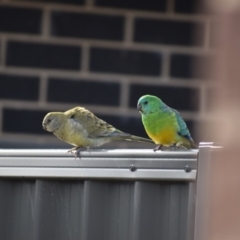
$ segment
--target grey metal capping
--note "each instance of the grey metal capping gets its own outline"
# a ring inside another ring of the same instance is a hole
[[[127,149],[105,150],[94,150],[90,150],[82,151],[80,155],[84,157],[99,158],[111,158],[115,157],[120,158],[144,158],[148,157],[153,158],[176,158],[180,159],[184,158],[188,159],[197,157],[198,150],[175,151],[159,151],[155,152],[151,149],[148,150],[144,149]],[[0,156],[6,156],[11,157],[15,156],[19,157],[26,156],[42,157],[46,156],[51,157],[49,156],[58,157],[65,157],[72,158],[72,154],[69,153],[65,150],[53,149],[25,149],[21,150],[17,149],[0,149]]]
[[[1,149],[0,152],[0,177],[52,177],[77,178],[130,179],[173,180],[182,180],[191,181],[196,179],[197,155],[197,150],[176,152],[154,152],[151,150],[131,150],[85,151],[81,153],[81,158],[79,159],[70,154],[65,150],[5,150]],[[188,167],[189,171],[184,170]]]
[[[45,178],[43,177],[52,178],[60,178],[58,177],[67,178],[90,178],[95,179],[93,178],[100,179],[128,179],[138,180],[142,179],[149,180],[182,180],[188,181],[195,180],[196,176],[196,170],[192,170],[191,172],[187,173],[183,170],[136,170],[134,173],[129,170],[119,169],[104,169],[100,170],[91,168],[92,169],[70,169],[62,168],[58,169],[54,168],[41,169],[37,168],[14,168],[6,167],[4,168],[0,168],[0,177],[30,177]]]
[[[121,240],[193,240],[195,203],[195,191],[197,167],[197,159],[198,151],[166,152],[159,152],[155,153],[151,150],[123,150],[93,151],[81,153],[81,159],[76,159],[70,154],[66,154],[66,150],[2,150],[0,152],[0,239],[7,240]]]

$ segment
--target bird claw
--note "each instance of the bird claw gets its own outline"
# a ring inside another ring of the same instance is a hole
[[[162,150],[160,149],[164,146],[160,144],[155,148],[152,150],[155,152],[159,150]]]
[[[75,147],[67,151],[68,152],[74,154],[75,158],[76,161],[76,158],[82,159],[81,158],[80,152],[85,150],[89,148],[87,147]]]
[[[155,152],[159,150],[166,151],[177,151],[186,150],[187,148],[182,145],[174,143],[175,144],[173,144],[170,146],[164,146],[160,144],[154,149],[152,150]]]
[[[180,150],[187,150],[187,148],[181,144],[175,144],[175,147]]]
[[[166,151],[175,151],[181,148],[175,144],[174,144],[170,146],[164,146],[160,144],[155,148],[152,150],[155,152],[159,150]]]

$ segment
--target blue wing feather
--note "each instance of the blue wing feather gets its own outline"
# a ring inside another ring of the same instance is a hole
[[[188,140],[192,140],[191,135],[188,128],[187,127],[186,123],[185,122],[182,118],[180,114],[177,110],[171,108],[171,110],[175,113],[177,120],[177,122],[179,126],[179,133],[178,131],[179,135],[180,135],[188,139]]]
[[[161,107],[161,111],[171,114],[174,113],[177,120],[178,128],[178,134],[188,140],[189,140],[191,147],[187,146],[187,148],[193,148],[193,149],[197,148],[197,147],[194,142],[192,138],[188,128],[185,122],[182,118],[179,112],[176,110],[167,106],[166,104],[162,103]]]
[[[170,113],[173,112],[174,112],[176,117],[178,126],[179,126],[179,130],[178,134],[188,139],[188,140],[192,140],[191,135],[184,120],[182,118],[179,112],[176,110],[172,108],[171,108],[165,104],[163,103],[162,102],[161,111]]]

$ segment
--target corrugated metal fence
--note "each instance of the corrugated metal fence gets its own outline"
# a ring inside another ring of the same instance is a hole
[[[197,157],[198,151],[168,152],[158,152],[154,153],[150,150],[119,150],[83,152],[80,160],[76,159],[70,154],[66,154],[66,150],[0,150],[0,240],[118,240],[194,240],[194,224],[197,164]]]

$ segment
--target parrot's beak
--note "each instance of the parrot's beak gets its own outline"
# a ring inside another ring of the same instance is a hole
[[[43,123],[42,126],[45,131],[47,131],[46,125]]]
[[[139,104],[137,104],[137,110],[142,113],[142,106]]]

